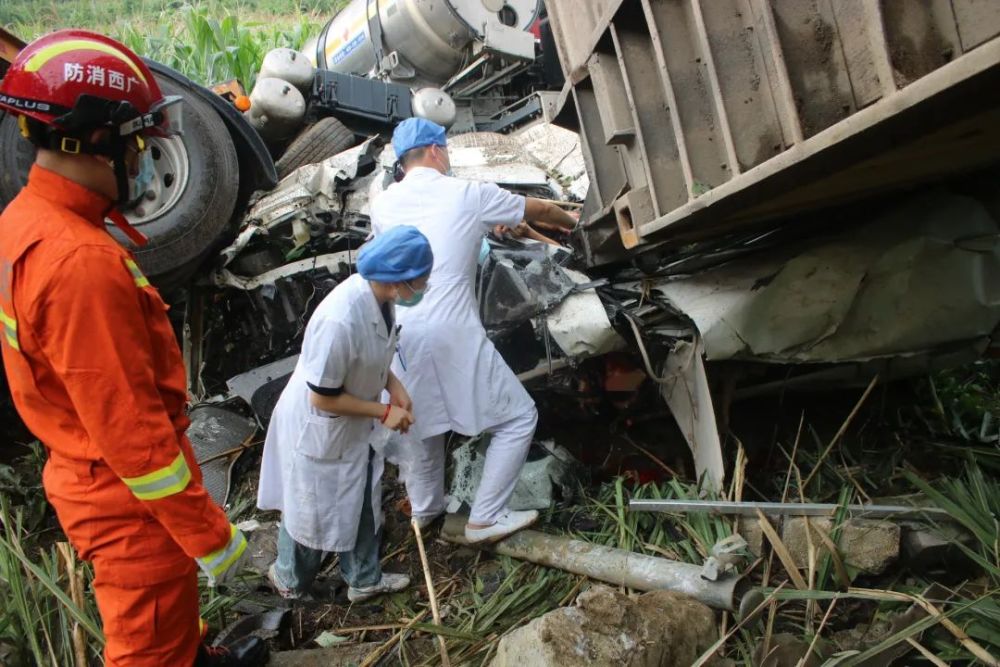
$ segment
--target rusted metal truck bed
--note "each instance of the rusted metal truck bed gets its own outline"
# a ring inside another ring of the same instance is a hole
[[[592,262],[652,242],[680,243],[713,237],[752,224],[814,210],[917,184],[998,161],[1000,152],[1000,3],[995,0],[546,0],[566,81],[563,101],[575,108],[592,187],[586,222]]]

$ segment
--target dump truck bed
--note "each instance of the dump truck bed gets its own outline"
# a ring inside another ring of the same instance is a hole
[[[710,238],[760,222],[826,207],[933,180],[998,161],[1000,146],[1000,1],[980,0],[546,0],[566,81],[564,102],[575,109],[592,186],[587,235],[592,264],[650,242],[682,242]]]

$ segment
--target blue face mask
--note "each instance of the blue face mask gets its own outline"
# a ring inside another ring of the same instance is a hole
[[[138,173],[129,179],[129,205],[134,206],[138,204],[149,188],[153,181],[155,174],[155,168],[152,155],[152,151],[147,149],[143,151],[139,154],[138,169]]]

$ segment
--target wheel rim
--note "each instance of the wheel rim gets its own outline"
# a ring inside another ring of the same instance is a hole
[[[141,202],[129,212],[126,217],[133,226],[140,226],[158,217],[176,205],[184,191],[189,178],[190,166],[188,154],[182,138],[177,136],[166,138],[150,138],[150,149],[153,153],[154,177]]]

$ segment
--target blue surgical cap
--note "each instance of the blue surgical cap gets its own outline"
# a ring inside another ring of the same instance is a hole
[[[430,273],[433,265],[433,254],[427,238],[415,227],[401,224],[367,242],[360,250],[357,261],[357,268],[363,279],[381,282],[402,282],[412,280]]]
[[[398,124],[393,133],[392,142],[397,158],[401,158],[407,152],[413,149],[433,145],[446,146],[446,136],[444,127],[423,118],[414,117],[405,120]]]

